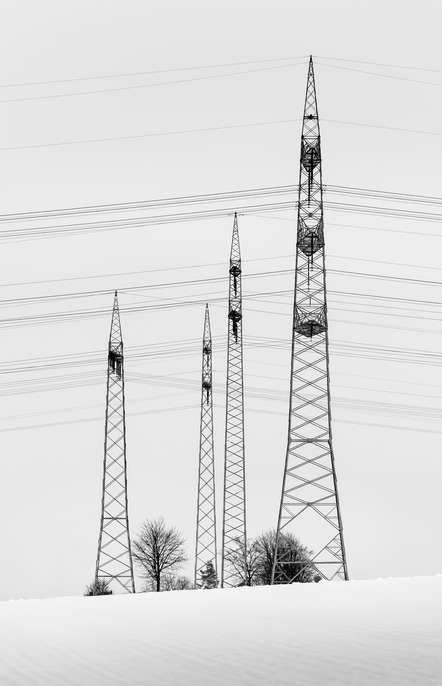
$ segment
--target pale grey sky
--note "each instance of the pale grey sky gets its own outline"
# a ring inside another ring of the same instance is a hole
[[[394,1],[236,2],[63,2],[4,2],[0,30],[0,214],[145,200],[297,183],[300,135],[308,55],[314,55],[326,186],[356,187],[440,197],[442,59],[440,55],[440,2],[425,0],[415,6]],[[165,303],[165,299],[202,300],[226,296],[226,281],[133,292],[129,287],[226,276],[233,219],[229,217],[38,240],[2,238],[0,436],[3,489],[0,499],[1,599],[80,594],[93,577],[100,515],[106,353],[113,289],[119,288],[126,352],[130,520],[133,533],[145,517],[161,516],[184,531],[193,554],[199,418],[200,343],[205,305],[125,313],[125,308]],[[325,213],[335,452],[350,576],[354,579],[440,573],[442,374],[440,308],[409,300],[441,302],[440,280],[441,243],[439,222],[366,214],[365,206],[394,207],[386,200],[327,194],[326,201],[358,205],[351,213],[328,206]],[[266,343],[245,351],[248,526],[251,534],[275,526],[286,439],[292,295],[245,302],[244,333],[246,344]],[[293,212],[239,217],[244,274],[292,269],[296,228]],[[221,486],[224,413],[226,302],[211,305],[216,395],[216,462]],[[6,319],[108,307],[107,315],[27,326]],[[293,273],[244,279],[247,294],[293,289]],[[52,303],[7,304],[8,299],[101,290],[108,293]],[[40,368],[46,356],[70,355],[63,367]],[[405,210],[439,213],[436,205],[402,204]],[[80,355],[103,362],[79,367]],[[1,231],[21,229],[29,224],[2,224]],[[383,280],[378,275],[420,280],[415,282]],[[400,348],[412,351],[405,364]],[[382,360],[374,360],[376,347],[382,348]],[[27,367],[21,374],[10,372],[16,366]],[[49,384],[53,390],[29,392]],[[360,294],[382,296],[369,301]]]

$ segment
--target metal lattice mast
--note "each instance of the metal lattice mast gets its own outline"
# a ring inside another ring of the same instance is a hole
[[[321,158],[319,125],[312,58],[310,58],[301,144],[293,331],[288,440],[277,533],[277,545],[273,573],[273,583],[289,583],[298,580],[305,564],[300,561],[293,563],[281,534],[293,532],[309,550],[313,550],[313,565],[318,576],[327,579],[339,578],[348,579],[331,431],[328,334],[325,273]]]
[[[212,343],[210,326],[209,309],[206,303],[202,351],[202,379],[201,402],[200,439],[198,481],[195,568],[194,580],[196,587],[200,587],[202,582],[201,572],[205,567],[210,560],[217,575],[216,513],[215,508],[215,485],[214,462],[213,427],[212,367]]]
[[[129,534],[127,488],[124,379],[123,345],[118,304],[117,291],[115,294],[109,342],[108,361],[106,417],[105,422],[105,440],[102,509],[95,578],[96,581],[103,580],[112,586],[115,581],[115,591],[118,587],[126,592],[135,592],[133,567]]]
[[[235,212],[230,260],[229,277],[228,340],[226,411],[225,465],[224,484],[221,587],[237,586],[240,580],[236,571],[230,560],[232,555],[238,551],[238,541],[241,541],[244,557],[244,576],[246,580],[246,532],[245,483],[244,417],[243,378],[242,312],[241,276],[242,272],[237,217]]]

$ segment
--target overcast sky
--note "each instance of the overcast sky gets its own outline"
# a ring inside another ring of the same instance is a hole
[[[440,538],[442,465],[441,271],[440,223],[422,213],[440,214],[440,205],[338,194],[334,186],[440,197],[442,59],[440,51],[441,6],[437,0],[416,4],[394,1],[236,2],[46,1],[3,2],[0,30],[0,220],[7,214],[205,194],[296,184],[308,55],[314,56],[322,139],[328,293],[334,445],[350,577],[355,579],[440,573],[442,569]],[[194,546],[199,417],[200,351],[205,302],[209,299],[214,340],[216,464],[220,487],[223,457],[227,274],[233,217],[83,232],[42,238],[40,229],[58,224],[148,216],[143,211],[2,223],[0,406],[1,492],[0,503],[0,599],[80,594],[93,578],[100,517],[107,345],[113,289],[119,289],[126,358],[127,431],[130,523],[134,534],[144,518],[161,516],[184,532],[191,556]],[[251,535],[276,525],[286,440],[294,254],[296,235],[295,212],[250,212],[239,217],[245,293],[244,312],[248,526]],[[11,299],[86,292],[85,296],[21,304]],[[179,205],[152,211],[154,215],[190,211]],[[163,284],[196,280],[200,282],[159,288]],[[74,312],[63,320],[41,316]],[[221,206],[237,209],[233,200]]]

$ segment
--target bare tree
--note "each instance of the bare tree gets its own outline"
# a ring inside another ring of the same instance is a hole
[[[276,530],[268,530],[256,537],[247,541],[246,565],[244,567],[244,540],[239,537],[234,540],[234,546],[225,556],[228,561],[234,568],[237,576],[237,586],[270,585],[275,552],[276,538]],[[296,582],[307,583],[315,580],[315,571],[311,559],[311,553],[293,534],[281,532],[279,540],[279,558],[284,559],[285,565],[278,564],[276,568],[276,578],[289,578]]]
[[[165,572],[173,572],[183,565],[188,559],[184,548],[185,540],[181,533],[174,527],[167,528],[163,517],[155,520],[146,520],[141,526],[137,537],[132,543],[132,554],[135,561],[141,570],[142,574],[148,585],[153,582],[154,590],[158,592],[162,590],[162,577]]]
[[[185,576],[177,576],[172,573],[165,573],[161,576],[160,589],[161,592],[167,591],[186,590],[193,590],[194,586],[189,578]],[[157,585],[155,579],[149,579],[145,584],[141,592],[157,592]]]
[[[193,589],[193,585],[191,581],[188,577],[184,576],[178,576],[171,574],[164,574],[162,578],[161,586],[161,590],[167,591],[184,590],[188,590]]]
[[[233,545],[225,554],[226,560],[231,564],[235,571],[237,579],[237,586],[250,586],[258,584],[258,571],[259,567],[258,560],[258,552],[254,540],[248,538],[247,545],[247,550],[245,555],[244,544],[244,539],[240,537],[236,537],[233,541]]]
[[[171,590],[193,590],[194,586],[193,582],[186,576],[173,577],[173,581]]]

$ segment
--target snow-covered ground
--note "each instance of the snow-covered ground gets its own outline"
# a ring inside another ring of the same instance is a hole
[[[442,576],[433,577],[315,584],[202,591],[185,591],[104,597],[77,597],[42,600],[0,602],[0,686],[151,686],[274,685],[361,686],[365,684],[431,686],[442,685]]]

